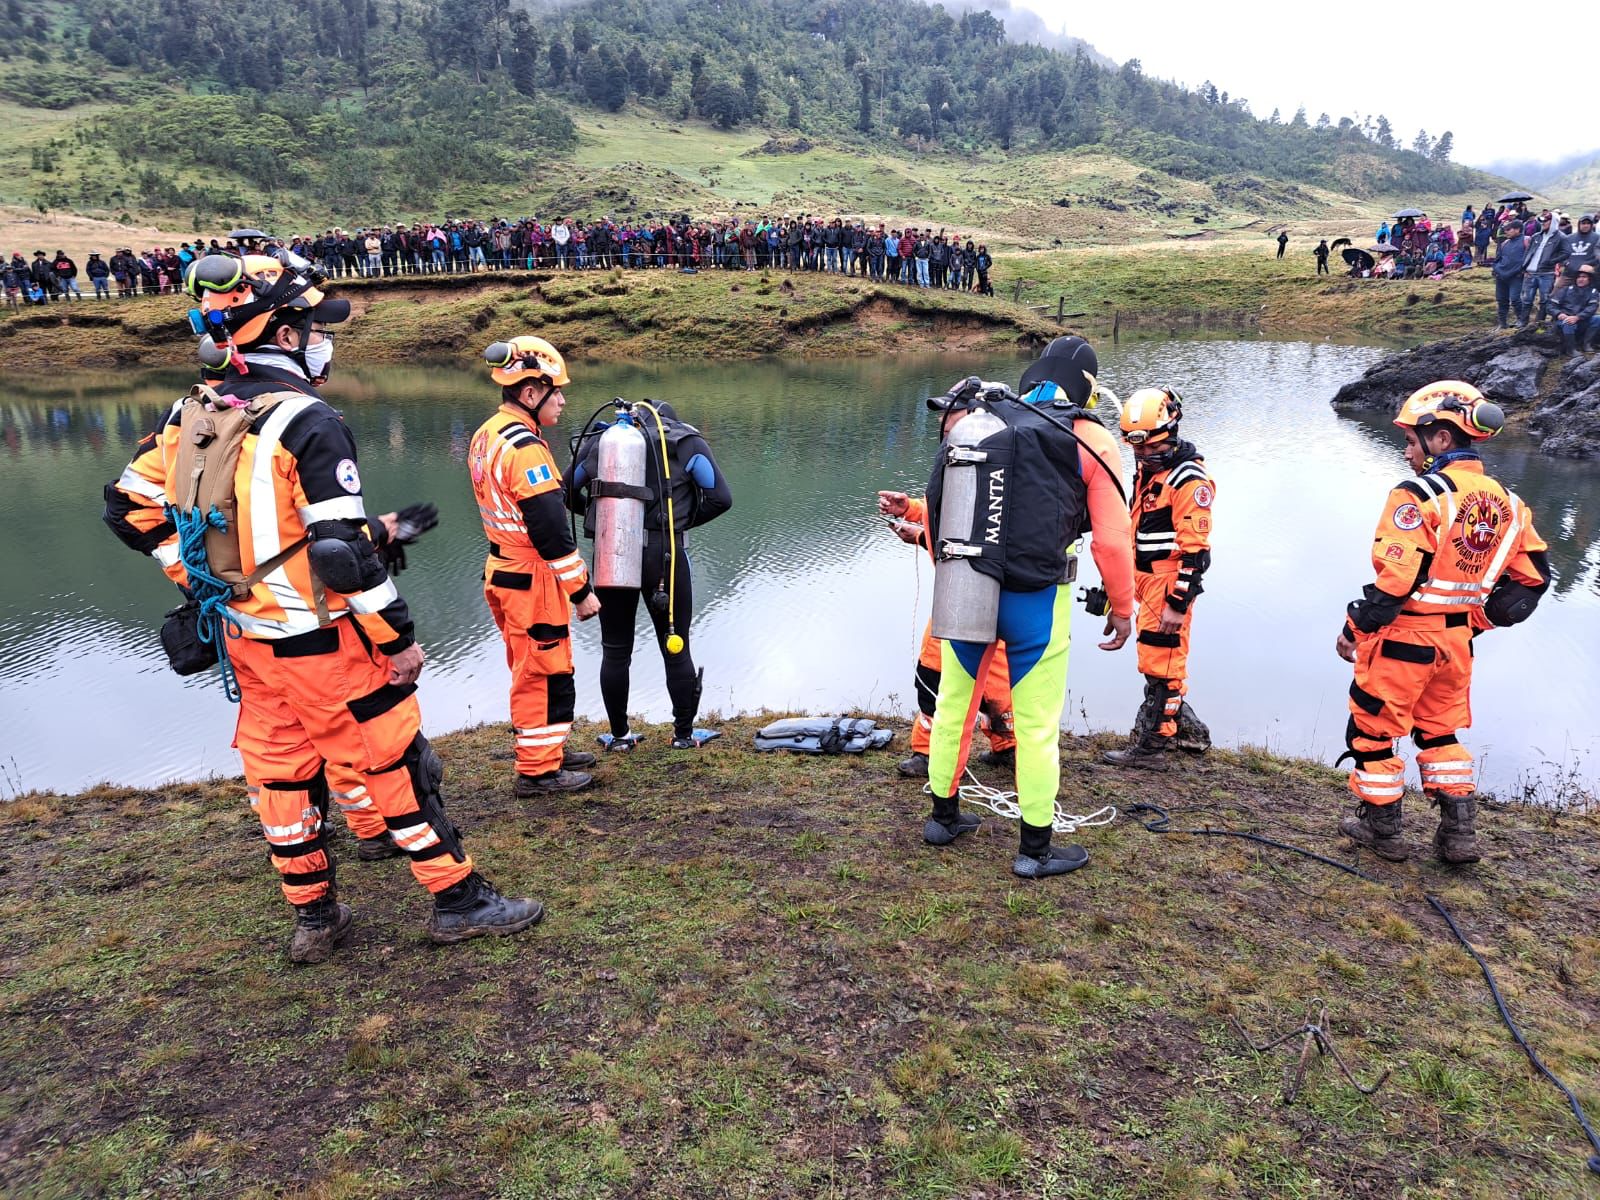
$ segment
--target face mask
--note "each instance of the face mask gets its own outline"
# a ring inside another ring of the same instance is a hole
[[[320,343],[309,345],[303,350],[308,376],[314,379],[326,377],[329,373],[335,345],[331,339],[324,337]]]

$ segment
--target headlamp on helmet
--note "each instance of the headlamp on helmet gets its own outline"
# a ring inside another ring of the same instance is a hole
[[[1472,384],[1457,380],[1444,380],[1427,385],[1413,393],[1403,404],[1394,422],[1397,426],[1414,428],[1420,434],[1442,424],[1453,426],[1470,440],[1482,440],[1492,437],[1503,429],[1505,422],[1504,410],[1497,404],[1484,398],[1481,392]]]
[[[563,356],[553,345],[544,339],[529,335],[522,335],[506,341],[498,341],[485,348],[484,360],[491,369],[491,378],[503,387],[514,386],[525,382],[542,380],[554,387],[565,387],[570,381]]]
[[[1123,405],[1119,425],[1124,442],[1134,446],[1163,443],[1175,439],[1181,415],[1181,396],[1175,389],[1164,386],[1141,387],[1131,394]]]

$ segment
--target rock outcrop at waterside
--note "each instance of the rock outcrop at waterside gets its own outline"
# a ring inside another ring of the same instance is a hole
[[[1460,379],[1472,383],[1504,408],[1513,426],[1521,426],[1538,441],[1542,452],[1551,456],[1600,460],[1600,354],[1571,360],[1562,357],[1558,338],[1553,332],[1541,333],[1525,330],[1510,335],[1503,333],[1462,337],[1435,342],[1390,357],[1368,369],[1361,378],[1342,387],[1331,401],[1336,408],[1394,412],[1407,394],[1439,379]]]

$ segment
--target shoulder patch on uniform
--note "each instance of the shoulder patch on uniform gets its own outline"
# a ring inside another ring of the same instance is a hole
[[[354,494],[359,493],[361,489],[361,483],[358,469],[356,463],[351,459],[345,458],[338,463],[335,469],[335,477],[340,486],[349,493]]]
[[[1201,483],[1193,490],[1193,500],[1197,507],[1208,509],[1212,505],[1214,498],[1213,486],[1208,483]]]
[[[1392,516],[1392,521],[1396,528],[1406,531],[1414,530],[1422,525],[1423,519],[1421,511],[1417,504],[1409,501],[1397,506]]]
[[[553,481],[553,474],[549,464],[542,463],[526,469],[525,474],[528,483],[532,486],[539,486]]]

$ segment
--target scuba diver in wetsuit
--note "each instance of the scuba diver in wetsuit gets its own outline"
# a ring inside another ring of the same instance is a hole
[[[941,676],[927,764],[932,811],[924,826],[924,841],[942,847],[981,826],[978,818],[959,809],[959,786],[970,748],[971,731],[999,641],[1006,646],[1016,742],[1015,765],[1021,829],[1013,873],[1034,879],[1067,873],[1088,863],[1082,846],[1052,846],[1055,801],[1062,783],[1059,760],[1060,719],[1065,700],[1072,588],[1076,573],[1076,542],[1092,529],[1091,548],[1111,603],[1102,650],[1115,651],[1130,639],[1134,601],[1134,568],[1130,517],[1118,476],[1120,457],[1111,435],[1087,409],[1096,390],[1097,356],[1080,336],[1056,338],[1022,375],[1020,396],[973,379],[928,404],[936,408],[964,407],[973,411],[954,425],[942,445],[927,495],[928,532],[937,555],[932,633],[944,640]]]
[[[673,748],[694,749],[718,735],[693,728],[702,690],[702,671],[695,667],[687,640],[693,605],[691,568],[684,535],[728,511],[732,505],[731,491],[700,431],[680,420],[667,402],[646,402],[626,408],[617,424],[636,424],[645,444],[643,483],[636,496],[644,502],[642,556],[639,586],[604,586],[600,561],[603,549],[597,536],[598,503],[609,495],[629,499],[629,486],[608,484],[601,463],[601,437],[614,426],[589,424],[576,440],[567,496],[568,508],[584,517],[585,535],[596,542],[596,592],[601,602],[602,662],[599,683],[611,730],[598,739],[607,750],[631,750],[640,740],[628,727],[628,700],[638,601],[643,594],[663,660],[673,715]]]

